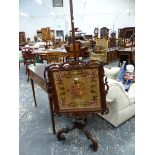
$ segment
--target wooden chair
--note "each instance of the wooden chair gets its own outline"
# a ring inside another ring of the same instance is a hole
[[[96,44],[93,49],[91,53],[90,51],[89,58],[91,60],[96,60],[100,61],[104,63],[107,63],[107,58],[108,44],[108,40],[104,39],[97,39],[96,42]]]
[[[36,55],[34,54],[32,54],[32,50],[30,48],[26,48],[28,49],[22,50],[22,54],[24,59],[24,64],[26,67],[26,74],[28,75],[28,79],[27,79],[29,82],[29,73],[28,66],[31,64],[35,65],[35,61]]]
[[[91,146],[95,152],[98,148],[98,144],[97,142],[90,133],[85,127],[87,120],[87,116],[89,115],[93,116],[97,113],[107,114],[109,111],[106,105],[106,95],[109,88],[107,83],[107,79],[104,74],[103,64],[97,61],[95,63],[89,62],[88,63],[78,60],[76,61],[69,61],[65,63],[59,65],[53,64],[50,66],[46,67],[44,74],[45,79],[47,84],[47,89],[49,100],[50,107],[53,126],[53,130],[54,134],[56,133],[55,128],[54,114],[65,115],[76,118],[72,127],[68,127],[61,129],[57,132],[57,140],[65,140],[63,133],[67,133],[72,130],[76,128],[84,132],[84,133],[92,142]]]

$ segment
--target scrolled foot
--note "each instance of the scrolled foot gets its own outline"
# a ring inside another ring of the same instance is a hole
[[[58,142],[59,141],[65,140],[65,138],[64,134],[61,133],[63,132],[58,132],[57,135]]]
[[[90,146],[94,151],[97,151],[98,147],[98,144],[95,140],[92,145],[91,143]]]

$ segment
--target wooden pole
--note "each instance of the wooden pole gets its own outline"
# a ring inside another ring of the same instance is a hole
[[[76,60],[76,56],[75,45],[75,34],[74,23],[73,10],[73,5],[72,0],[70,0],[70,12],[71,20],[72,34],[73,47],[74,55],[74,60]]]

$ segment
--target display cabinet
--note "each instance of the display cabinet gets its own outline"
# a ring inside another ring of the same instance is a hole
[[[118,38],[121,39],[120,46],[124,48],[133,47],[135,46],[135,27],[126,27],[124,28],[118,29]]]

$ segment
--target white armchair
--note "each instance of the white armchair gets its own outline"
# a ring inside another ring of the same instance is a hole
[[[109,89],[108,93],[106,97],[107,105],[109,108],[109,114],[105,115],[98,114],[102,117],[116,127],[118,126],[133,116],[134,116],[135,112],[135,83],[131,84],[130,88],[129,88],[128,92],[126,92],[122,83],[115,80],[115,78],[116,78],[120,68],[118,67],[112,67],[111,69],[105,68],[104,67],[105,73],[105,74],[107,77],[108,81]]]

